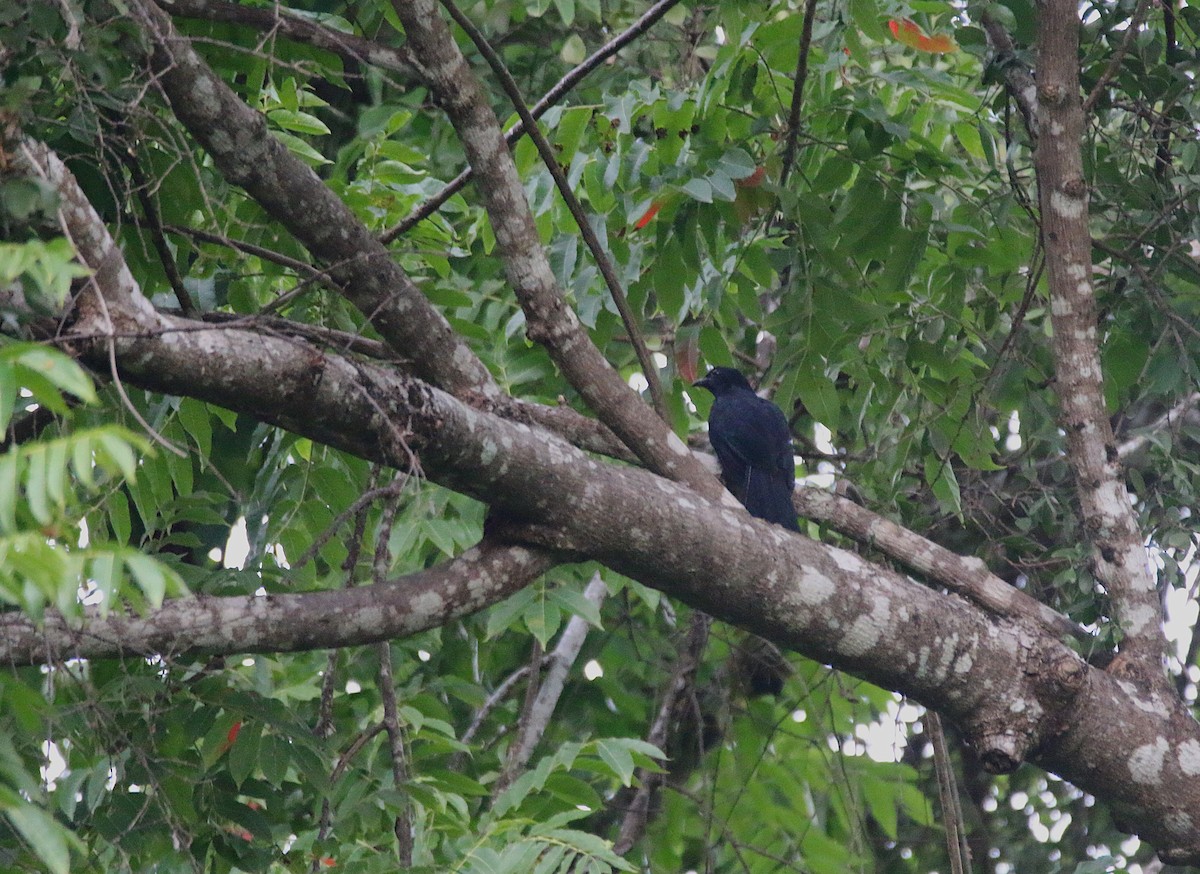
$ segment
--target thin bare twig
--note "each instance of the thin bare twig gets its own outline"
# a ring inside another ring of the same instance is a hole
[[[376,645],[379,658],[379,683],[384,713],[383,723],[389,740],[390,757],[395,788],[405,799],[394,821],[394,830],[397,840],[397,855],[402,868],[412,867],[413,847],[412,812],[404,788],[408,780],[408,757],[399,715],[393,674],[391,644],[385,641]]]
[[[334,536],[351,516],[360,513],[377,500],[394,496],[403,488],[404,482],[398,479],[385,486],[370,489],[365,492],[331,522],[317,537],[309,547],[292,566],[292,570],[298,570],[313,559],[322,546]]]
[[[338,650],[332,648],[327,655],[326,673],[323,679],[318,720],[313,732],[319,737],[327,737],[333,734],[332,710]],[[344,587],[352,587],[355,583],[354,573],[361,553],[366,524],[368,503],[361,500],[352,505],[355,516],[355,527],[353,536],[348,541],[347,556],[342,565],[345,574]],[[318,840],[326,840],[332,829],[332,806],[327,793],[323,799],[318,832]],[[337,763],[331,775],[331,783],[337,779],[349,758],[366,740],[384,727],[381,723],[368,734],[361,735],[355,745]],[[378,481],[379,466],[373,464],[370,476],[371,492]],[[325,529],[327,534],[340,526],[340,518]],[[309,870],[314,874],[319,868],[318,859],[314,858]]]
[[[696,673],[706,646],[712,619],[705,614],[697,612],[692,615],[687,644],[674,672],[654,721],[647,735],[647,741],[662,750],[666,748],[672,728],[678,724],[681,711],[690,701]],[[639,787],[623,818],[618,837],[612,849],[619,855],[627,853],[643,835],[649,819],[653,797],[663,782],[663,774],[639,768],[638,775]]]
[[[377,644],[379,663],[379,684],[384,713],[383,722],[387,733],[394,784],[403,799],[394,821],[398,859],[403,868],[411,867],[414,847],[413,836],[412,809],[405,788],[408,778],[408,754],[398,709],[393,672],[391,642],[384,641]],[[398,471],[389,485],[391,497],[385,505],[376,535],[376,547],[373,559],[373,582],[378,585],[386,581],[390,567],[391,553],[389,547],[391,533],[399,507],[399,496],[408,480],[408,474]]]
[[[800,41],[799,53],[793,83],[793,92],[788,121],[787,136],[782,158],[782,166],[780,174],[780,187],[785,186],[793,165],[797,146],[804,91],[807,74],[813,24],[816,8],[816,0],[806,0],[803,26]]]
[[[993,62],[1001,71],[1008,91],[1015,101],[1031,143],[1036,144],[1038,136],[1037,86],[1029,66],[1019,59],[1016,47],[1004,26],[985,9],[980,16],[980,23],[986,34],[988,42],[995,56]]]
[[[525,726],[530,723],[535,702],[538,696],[544,655],[541,641],[535,637],[533,641],[528,665],[529,669],[524,701],[518,723],[523,735]],[[493,800],[497,798],[512,784],[523,764],[518,761],[517,744],[509,748],[509,754],[502,770],[494,785],[492,795]]]
[[[1140,0],[1129,22],[1120,46],[1113,54],[1106,68],[1091,90],[1083,105],[1083,115],[1088,115],[1094,108],[1102,93],[1118,72],[1135,39],[1140,32],[1142,24],[1150,6],[1150,0]]]
[[[970,870],[969,858],[966,847],[961,802],[940,718],[934,711],[926,711],[925,719],[934,753],[934,762],[947,851],[952,874],[964,874]]]
[[[417,73],[405,49],[390,46],[330,28],[310,19],[293,14],[278,4],[261,8],[215,0],[156,0],[164,9],[177,16],[237,24],[269,32],[278,32],[291,39],[331,52],[346,61],[365,64],[417,78]]]
[[[180,274],[173,255],[166,241],[161,215],[149,189],[149,183],[132,148],[121,150],[121,157],[130,174],[134,190],[148,224],[151,240],[158,255],[168,281],[185,316],[192,316],[196,308]]]
[[[544,734],[563,691],[568,673],[578,657],[587,637],[589,622],[584,618],[576,614],[569,620],[553,650],[549,653],[545,661],[549,666],[536,691],[536,697],[522,718],[517,735],[510,747],[507,767],[515,777],[526,767],[538,742]],[[607,595],[607,587],[597,571],[583,592],[584,599],[598,608]]]
[[[653,405],[664,421],[669,420],[658,369],[646,344],[611,260],[600,241],[581,204],[571,188],[565,172],[554,151],[524,101],[518,85],[499,56],[473,21],[462,12],[452,0],[441,0],[443,7],[467,34],[493,71],[522,121],[574,219],[610,292],[631,341],[647,382]]]

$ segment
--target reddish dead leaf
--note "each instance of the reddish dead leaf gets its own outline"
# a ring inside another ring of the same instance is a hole
[[[218,756],[228,751],[234,743],[242,726],[242,721],[236,721],[228,730],[226,739],[221,744],[219,749]]]
[[[662,204],[656,201],[651,203],[650,207],[646,211],[638,220],[633,227],[638,230],[645,227],[657,214],[660,211]]]
[[[760,165],[748,176],[742,179],[736,181],[736,185],[743,188],[752,188],[759,187],[765,179],[765,168]]]
[[[953,37],[947,34],[936,34],[932,36],[926,36],[917,24],[908,19],[904,19],[899,22],[893,19],[887,23],[894,38],[905,45],[920,51],[931,53],[945,53],[956,51],[958,47]]]
[[[696,336],[691,335],[686,338],[677,337],[674,349],[675,362],[677,370],[684,382],[690,385],[697,379],[699,349]]]

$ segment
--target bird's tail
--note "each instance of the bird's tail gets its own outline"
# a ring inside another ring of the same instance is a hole
[[[799,531],[797,516],[792,501],[792,486],[784,479],[761,470],[752,468],[749,473],[744,504],[751,515],[781,525],[790,530]]]

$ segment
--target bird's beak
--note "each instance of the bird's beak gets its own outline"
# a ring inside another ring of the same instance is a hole
[[[692,387],[702,387],[711,390],[711,385],[708,378],[710,377],[706,376],[692,383]]]

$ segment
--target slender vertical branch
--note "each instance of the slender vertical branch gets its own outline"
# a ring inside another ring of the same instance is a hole
[[[1082,111],[1085,117],[1093,111],[1098,100],[1119,70],[1135,39],[1140,32],[1150,5],[1150,0],[1140,0],[1127,27],[1120,45],[1112,55],[1108,64],[1102,74],[1093,87],[1084,103]]]
[[[444,8],[467,34],[493,71],[516,111],[555,183],[597,265],[625,327],[647,382],[653,405],[664,421],[668,418],[663,391],[657,367],[643,337],[612,262],[602,245],[552,148],[523,99],[517,84],[501,59],[474,23],[450,0],[440,0]]]
[[[969,859],[966,853],[964,826],[960,800],[945,735],[940,718],[934,711],[926,711],[925,718],[934,753],[934,760],[942,818],[945,834],[946,847],[952,874],[963,874],[970,871]]]
[[[687,642],[647,736],[647,741],[662,750],[666,749],[671,733],[691,699],[696,676],[707,642],[712,619],[704,613],[696,612],[692,616]],[[652,801],[664,778],[662,773],[639,769],[637,773],[638,788],[623,817],[618,837],[614,844],[614,851],[621,855],[627,853],[641,838],[649,821]]]
[[[150,0],[130,0],[129,13],[144,34],[150,66],[175,116],[203,147],[226,180],[242,188],[329,269],[329,276],[350,302],[364,314],[398,354],[412,356],[415,368],[428,380],[450,391],[479,393],[492,398],[502,393],[484,364],[348,206],[306,165],[269,132],[265,117],[242,101],[196,52],[188,39],[177,32],[170,18]]]
[[[401,807],[394,820],[394,831],[397,841],[397,855],[402,868],[412,867],[414,849],[412,811],[405,789],[408,779],[408,755],[401,720],[399,716],[393,671],[391,643],[384,640],[376,645],[379,661],[379,688],[384,711],[383,722],[388,737],[391,766],[395,788],[402,795]],[[392,556],[389,547],[392,530],[399,507],[399,495],[408,478],[407,474],[397,471],[390,486],[393,493],[384,505],[376,536],[376,545],[372,565],[373,582],[377,585],[387,580]]]
[[[805,7],[804,18],[797,62],[793,83],[793,90],[788,122],[786,140],[782,158],[782,166],[780,174],[780,187],[785,186],[793,166],[797,147],[804,92],[807,75],[813,24],[816,8],[816,0],[807,0]]]
[[[376,645],[379,658],[379,684],[384,713],[383,723],[388,738],[393,780],[397,791],[404,794],[404,788],[408,780],[408,756],[398,709],[393,672],[391,644],[387,641]],[[397,842],[397,853],[400,864],[404,869],[412,866],[414,848],[411,809],[405,794],[401,809],[396,815],[393,826]]]
[[[1036,144],[1038,133],[1037,87],[1032,71],[1017,55],[1017,49],[1005,27],[985,8],[980,17],[980,22],[994,56],[993,63],[999,68],[1004,79],[1007,91],[1016,103],[1031,142]]]
[[[1091,258],[1092,244],[1088,222],[1089,192],[1082,161],[1084,118],[1078,67],[1079,33],[1078,6],[1069,0],[1046,0],[1041,4],[1037,84],[1040,138],[1035,153],[1047,277],[1050,290],[1057,394],[1085,526],[1094,549],[1093,568],[1097,580],[1109,594],[1122,635],[1120,667],[1157,689],[1164,687],[1163,659],[1166,649],[1161,602],[1126,486],[1105,400],[1097,336],[1097,317]]]
[[[168,281],[185,316],[194,314],[196,308],[187,290],[166,240],[161,216],[150,190],[150,185],[143,172],[136,154],[131,149],[120,149],[121,159],[128,169],[135,194],[142,208],[152,242]]]
[[[414,56],[424,72],[434,95],[454,126],[477,176],[478,187],[491,222],[508,281],[526,314],[528,336],[545,347],[559,369],[599,418],[656,474],[688,484],[710,498],[723,500],[724,489],[655,411],[646,405],[605,358],[568,304],[550,266],[525,195],[524,189],[497,119],[478,80],[464,58],[434,0],[392,0]]]
[[[580,81],[637,38],[645,33],[681,0],[659,0],[631,25],[571,70],[529,109],[533,118],[538,119],[576,86]],[[381,243],[389,243],[410,230],[422,221],[434,214],[455,194],[462,189],[473,176],[473,168],[468,167],[436,194],[424,202],[408,216],[381,236]],[[524,121],[520,121],[505,133],[505,140],[511,146],[525,134],[527,129]]]
[[[545,732],[563,691],[568,673],[578,657],[586,640],[589,624],[582,616],[574,615],[568,622],[555,647],[548,655],[548,668],[532,702],[523,716],[518,733],[511,746],[506,771],[510,780],[521,772],[528,763],[535,747]],[[584,590],[583,597],[598,608],[607,595],[607,588],[598,571]],[[535,684],[531,681],[529,688],[535,688]]]

